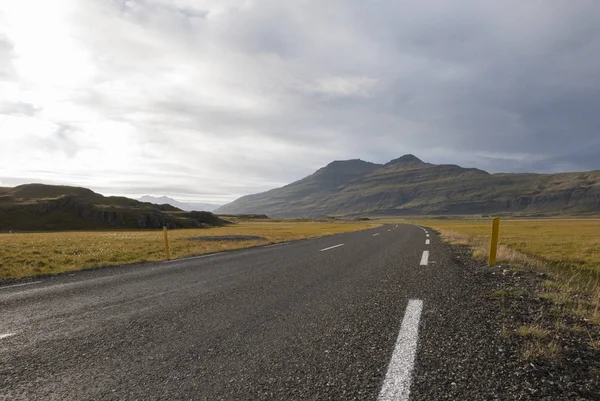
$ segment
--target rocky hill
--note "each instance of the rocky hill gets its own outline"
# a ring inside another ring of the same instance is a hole
[[[576,215],[600,213],[600,171],[553,174],[490,174],[482,170],[451,165],[437,165],[424,162],[412,155],[405,155],[384,165],[370,163],[359,160],[336,161],[303,179],[288,185],[262,193],[245,196],[216,210],[220,214],[260,213],[276,217],[383,215],[457,215],[465,214],[563,215]]]
[[[0,188],[0,231],[19,230],[63,230],[119,228],[142,229],[154,229],[166,226],[170,228],[199,227],[210,225],[221,225],[225,222],[209,212],[184,212],[170,205],[156,205],[122,197],[105,197],[86,188],[37,184],[28,184],[12,188]]]

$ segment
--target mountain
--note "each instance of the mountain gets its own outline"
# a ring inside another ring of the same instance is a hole
[[[262,193],[242,197],[232,203],[222,206],[214,211],[218,214],[270,214],[280,216],[305,216],[318,214],[319,206],[324,200],[334,197],[339,187],[347,183],[360,178],[378,169],[381,165],[359,160],[348,160],[346,161],[335,161],[311,175],[289,185]],[[254,210],[250,213],[243,212],[243,211]]]
[[[226,222],[208,212],[184,212],[170,205],[156,205],[122,197],[105,197],[86,188],[37,184],[27,184],[11,188],[0,188],[0,230],[62,230],[118,228],[137,229],[159,228],[166,226],[170,228],[203,227],[209,225],[222,225]]]
[[[180,202],[172,198],[164,196],[160,197],[155,197],[146,195],[140,198],[139,201],[161,205],[167,204],[175,207],[182,210],[187,211],[207,211],[211,212],[222,205],[207,203],[188,203]]]
[[[441,215],[460,214],[571,215],[600,213],[600,171],[552,174],[490,174],[482,170],[451,165],[440,165],[425,163],[413,155],[406,155],[382,165],[370,163],[359,160],[337,161],[322,168],[312,175],[283,187],[258,194],[244,196],[216,210],[220,214],[237,214],[260,213],[275,217],[286,217],[380,215]]]

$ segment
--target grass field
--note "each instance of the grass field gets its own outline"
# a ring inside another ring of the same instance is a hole
[[[89,232],[57,232],[0,234],[0,278],[16,278],[57,273],[101,266],[126,264],[139,262],[165,260],[165,255],[162,231],[93,231]],[[359,230],[373,227],[375,223],[353,222],[303,222],[289,221],[269,222],[247,221],[224,227],[205,229],[186,229],[169,231],[171,259],[287,241]],[[265,238],[260,240],[240,241],[188,241],[188,237],[215,236],[230,236],[233,235],[250,235]]]
[[[567,271],[577,272],[589,278],[598,276],[600,272],[600,220],[501,220],[500,237],[500,244],[511,249],[536,258],[545,263]],[[452,236],[451,231],[469,237],[471,243],[479,245],[476,250],[475,257],[487,257],[491,227],[491,220],[478,220],[436,221],[432,220],[420,223],[437,229],[455,241],[461,242],[458,236]],[[510,262],[513,256],[504,249],[499,252],[499,262]]]
[[[525,268],[545,273],[550,277],[544,282],[545,290],[540,296],[550,299],[583,317],[600,324],[600,219],[569,219],[541,220],[502,220],[500,226],[500,245],[498,251],[498,262],[508,264],[515,268]],[[437,229],[446,241],[457,244],[467,245],[473,248],[475,259],[486,260],[488,253],[492,220],[428,220],[417,223]]]

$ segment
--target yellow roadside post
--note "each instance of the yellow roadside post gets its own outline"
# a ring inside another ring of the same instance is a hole
[[[167,260],[171,260],[170,259],[169,243],[168,240],[167,227],[165,226],[163,226],[163,233],[165,249],[166,256]]]
[[[499,236],[499,229],[500,217],[493,218],[492,231],[491,240],[490,245],[489,260],[488,266],[496,266],[497,248]]]

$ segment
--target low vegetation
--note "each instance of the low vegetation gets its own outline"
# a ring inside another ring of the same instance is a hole
[[[600,340],[594,337],[582,324],[600,325],[600,219],[551,220],[505,220],[501,222],[498,263],[507,266],[507,270],[516,275],[524,271],[534,271],[543,281],[537,293],[527,294],[508,288],[501,288],[492,292],[491,297],[501,298],[504,305],[510,299],[526,296],[551,301],[553,306],[548,314],[539,314],[539,321],[516,328],[512,334],[523,339],[523,357],[528,360],[543,358],[548,359],[556,358],[561,352],[560,340],[568,330],[574,332],[586,331],[589,337],[588,348],[597,349]],[[473,257],[484,262],[488,255],[491,220],[430,220],[418,222],[440,231],[444,240],[453,244],[469,246],[473,251]],[[505,329],[501,335],[505,336],[511,334]]]
[[[547,343],[540,341],[530,341],[525,344],[523,353],[523,357],[528,360],[536,360],[541,358],[548,359],[557,358],[560,352],[560,347],[558,342],[553,340]]]
[[[594,295],[600,295],[600,219],[574,219],[556,220],[505,220],[501,222],[500,237],[500,245],[498,251],[498,262],[516,267],[534,269],[549,274],[550,281],[547,285],[548,289],[560,289]],[[483,260],[488,255],[491,221],[485,220],[434,221],[421,222],[438,230],[446,240],[452,243],[471,246],[474,252],[473,257]]]
[[[535,325],[524,325],[526,326],[521,326],[517,329],[516,334],[523,337],[527,337],[540,339],[548,337],[550,335],[550,331],[539,326]]]
[[[104,231],[24,233],[8,233],[0,234],[0,279],[13,278],[59,273],[101,266],[116,265],[149,261],[157,261],[165,259],[162,231],[156,230],[144,231]],[[170,249],[172,259],[300,239],[311,237],[329,235],[369,228],[375,224],[355,222],[340,222],[252,221],[244,221],[237,224],[207,229],[185,229],[169,231]],[[187,240],[204,236],[238,238],[242,236],[255,236],[263,239],[242,241],[236,239],[219,241],[209,241]]]

